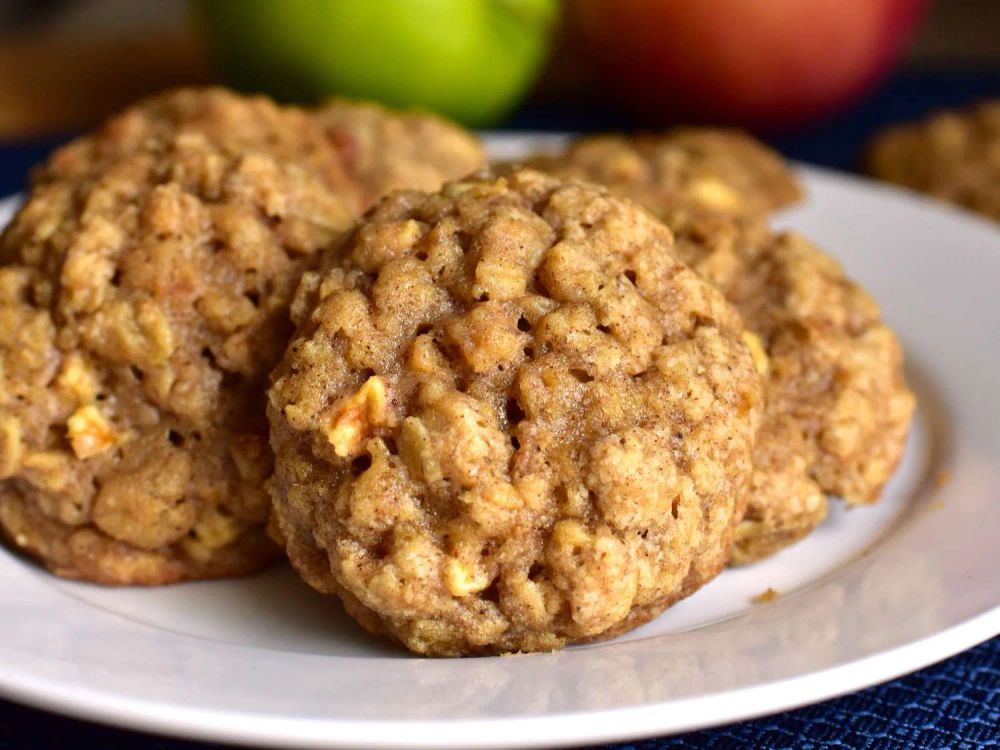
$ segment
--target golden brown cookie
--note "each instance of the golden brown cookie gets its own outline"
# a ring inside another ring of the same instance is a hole
[[[338,593],[360,623],[423,654],[446,655],[554,649],[570,642],[614,635],[645,621],[715,576],[726,565],[736,522],[742,516],[762,385],[742,336],[740,318],[720,293],[675,259],[670,232],[646,212],[591,185],[566,183],[527,169],[501,176],[485,173],[447,185],[437,194],[397,193],[378,203],[355,233],[331,249],[321,273],[307,273],[292,310],[300,328],[275,375],[268,406],[277,466],[271,486],[275,515],[290,558],[306,580],[318,590]]]
[[[482,167],[485,162],[484,148],[476,137],[459,126],[433,114],[420,111],[392,111],[374,103],[334,99],[319,109],[315,115],[341,153],[350,174],[360,187],[366,207],[385,194],[397,189],[436,190],[447,180],[462,177]]]
[[[0,240],[0,524],[7,537],[60,575],[111,584],[152,584],[251,572],[275,559],[280,551],[264,534],[270,506],[263,484],[272,467],[264,405],[265,378],[282,353],[292,330],[287,310],[300,275],[318,251],[349,226],[355,208],[330,186],[348,184],[325,134],[300,110],[278,108],[265,100],[210,90],[174,92],[138,105],[59,151],[38,171],[26,201]]]
[[[881,134],[871,145],[868,155],[868,168],[872,176],[926,193],[938,199],[964,207],[1000,221],[1000,100],[989,100],[963,111],[942,112],[922,122],[894,127]]]
[[[38,183],[66,179],[93,179],[100,169],[136,152],[162,147],[165,142],[177,141],[185,134],[199,134],[221,152],[236,157],[248,153],[265,152],[277,161],[293,163],[299,168],[308,170],[329,189],[340,194],[353,211],[360,213],[367,205],[357,180],[345,169],[345,156],[330,141],[329,134],[312,111],[296,107],[277,106],[264,96],[244,96],[222,88],[182,88],[168,91],[141,101],[106,121],[89,137],[80,138],[62,147],[34,172],[34,180]]]
[[[561,156],[533,160],[532,165],[561,177],[587,180],[609,187],[614,193],[633,200],[668,222],[706,215],[749,216],[762,215],[799,200],[802,192],[797,180],[780,156],[758,141],[740,131],[706,128],[678,128],[662,134],[631,137],[608,135],[584,137],[574,141]]]
[[[878,305],[863,289],[846,277],[836,261],[794,233],[774,233],[761,222],[737,222],[714,217],[676,226],[678,256],[718,287],[740,312],[758,350],[758,364],[767,379],[765,414],[754,452],[754,471],[747,513],[737,532],[734,562],[747,562],[766,556],[806,535],[826,516],[826,494],[840,495],[850,504],[873,503],[900,461],[915,401],[903,378],[902,351],[892,331],[882,322]]]

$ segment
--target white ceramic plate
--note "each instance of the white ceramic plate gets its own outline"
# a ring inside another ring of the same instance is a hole
[[[968,215],[856,179],[804,168],[809,202],[779,218],[839,254],[849,271],[874,291],[908,350],[908,375],[920,405],[903,465],[879,505],[847,513],[837,504],[827,522],[808,540],[759,565],[725,572],[716,582],[646,626],[616,641],[547,654],[440,661],[412,657],[361,634],[333,600],[316,595],[284,568],[248,580],[185,585],[155,590],[106,589],[61,581],[0,549],[0,694],[15,700],[97,721],[196,738],[288,747],[497,747],[569,745],[668,734],[775,712],[858,689],[938,661],[1000,632],[1000,488],[1000,230]],[[493,139],[495,149],[513,157],[530,144],[525,138]],[[754,605],[752,598],[771,586],[782,594],[775,602]]]

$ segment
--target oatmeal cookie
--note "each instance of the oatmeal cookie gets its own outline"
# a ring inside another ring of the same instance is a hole
[[[794,233],[774,233],[760,221],[735,222],[717,217],[675,226],[678,256],[720,289],[741,313],[756,345],[758,366],[767,378],[765,416],[755,447],[752,487],[746,515],[737,532],[734,562],[748,562],[767,555],[803,537],[826,516],[826,494],[840,495],[850,504],[873,503],[900,460],[915,402],[903,378],[901,347],[892,332],[882,321],[876,301],[844,275],[836,261]]]
[[[940,113],[923,122],[894,127],[879,136],[869,148],[868,169],[874,177],[927,193],[934,197],[969,209],[996,220],[1000,220],[1000,100],[989,100],[965,111],[952,111]]]
[[[254,152],[265,152],[277,161],[290,162],[309,171],[330,190],[339,194],[352,211],[359,213],[368,206],[361,185],[346,169],[345,156],[331,140],[327,131],[312,111],[296,107],[278,106],[267,97],[239,95],[225,88],[177,88],[141,101],[103,123],[92,136],[78,139],[55,152],[46,163],[37,168],[33,176],[36,183],[75,179],[92,179],[104,165],[110,165],[136,152],[145,151],[179,139],[185,133],[196,133],[230,156]]]
[[[299,329],[275,375],[268,402],[277,469],[270,485],[277,523],[291,560],[306,580],[320,591],[338,593],[361,624],[424,654],[445,655],[554,649],[572,641],[610,636],[640,624],[714,577],[728,561],[735,524],[742,515],[763,387],[743,338],[739,316],[720,293],[675,259],[670,232],[646,212],[591,185],[563,182],[530,169],[497,175],[486,172],[446,186],[439,193],[398,192],[380,201],[357,231],[332,248],[321,271],[307,273],[292,307]]]
[[[329,186],[335,182],[337,158],[321,130],[303,142],[310,118],[266,102],[212,91],[171,93],[118,115],[94,133],[59,150],[36,174],[27,200],[0,239],[0,527],[16,546],[35,556],[60,575],[111,584],[153,584],[251,572],[277,558],[281,550],[264,534],[270,504],[263,486],[274,462],[267,443],[264,383],[293,331],[287,310],[299,278],[319,250],[350,225],[355,209]]]
[[[435,115],[419,111],[392,111],[374,103],[335,99],[320,108],[316,115],[345,160],[349,173],[359,186],[366,206],[393,190],[406,189],[436,191],[446,180],[460,178],[482,167],[485,162],[484,148],[477,138],[457,125]]]
[[[561,177],[587,180],[609,187],[614,193],[635,201],[666,221],[708,215],[747,216],[762,215],[799,200],[803,194],[796,179],[780,156],[748,135],[732,130],[702,128],[678,128],[661,135],[644,135],[629,137],[609,135],[584,137],[574,141],[563,155],[531,161],[532,165]]]

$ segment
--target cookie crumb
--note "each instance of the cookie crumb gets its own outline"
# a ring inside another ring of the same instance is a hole
[[[935,487],[941,488],[947,485],[951,480],[952,476],[950,470],[942,469],[937,474],[934,480]]]
[[[769,587],[760,593],[754,596],[751,601],[755,604],[765,604],[773,601],[780,596],[780,592],[773,588]]]

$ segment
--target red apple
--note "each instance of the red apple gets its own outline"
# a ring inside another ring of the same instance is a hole
[[[656,119],[680,116],[735,122],[753,126],[789,126],[827,114],[861,93],[884,73],[898,55],[926,4],[925,0],[575,0],[569,5],[572,27],[611,89],[633,108]]]

